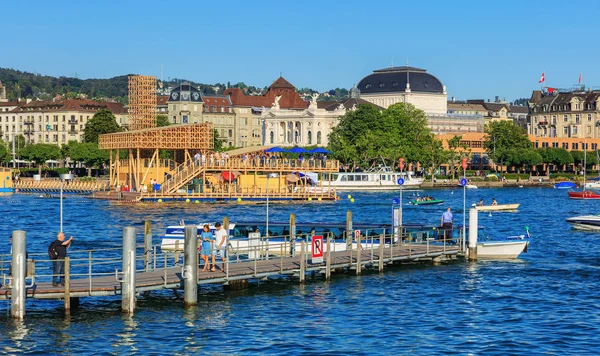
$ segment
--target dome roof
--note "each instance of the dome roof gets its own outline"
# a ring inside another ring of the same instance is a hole
[[[393,67],[376,70],[371,74],[362,79],[357,86],[361,94],[404,92],[409,81],[411,92],[444,93],[444,88],[440,80],[428,73],[423,69],[406,66],[401,67]]]
[[[193,86],[186,82],[178,86],[171,91],[168,101],[183,101],[198,102],[202,102],[202,96],[199,90]]]

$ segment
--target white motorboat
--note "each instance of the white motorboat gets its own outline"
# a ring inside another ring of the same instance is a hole
[[[479,211],[517,211],[518,207],[521,205],[517,203],[518,204],[506,204],[488,205],[476,206],[475,208]]]
[[[404,179],[403,189],[418,189],[425,179],[415,177],[413,172],[395,172],[389,167],[385,166],[381,166],[377,169],[364,172],[352,172],[326,173],[322,174],[321,179],[321,186],[335,188],[339,191],[368,191],[391,190],[399,190],[398,180],[400,177]]]
[[[484,241],[478,242],[477,249],[477,257],[484,259],[513,259],[518,258],[520,254],[527,251],[530,240],[526,235],[509,237],[505,240],[491,241]]]
[[[600,181],[596,181],[587,182],[584,184],[584,188],[587,189],[600,189]]]
[[[478,186],[477,186],[473,184],[467,184],[464,186],[466,189],[478,189]],[[459,187],[463,187],[460,183],[458,185]]]
[[[574,228],[584,230],[592,230],[590,231],[600,230],[600,214],[595,215],[586,215],[567,218],[566,221],[574,227]]]

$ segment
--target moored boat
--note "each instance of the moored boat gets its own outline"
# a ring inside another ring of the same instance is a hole
[[[574,199],[583,199],[581,200],[590,199],[600,199],[600,193],[598,193],[591,191],[584,190],[582,191],[570,191],[568,192],[569,198]]]
[[[554,184],[554,188],[559,189],[571,189],[576,187],[576,184],[572,182],[560,182]]]
[[[394,172],[389,166],[383,166],[376,169],[364,172],[352,172],[324,173],[321,177],[321,186],[335,188],[339,191],[368,191],[391,190],[399,190],[398,179],[401,178],[404,180],[403,189],[418,189],[424,181],[423,178],[415,178],[412,172]]]
[[[506,204],[488,205],[484,205],[476,206],[476,209],[480,211],[516,211],[520,205],[520,204],[516,203],[518,204]]]
[[[510,236],[500,239],[486,239],[478,241],[477,248],[477,257],[483,259],[513,259],[518,258],[521,253],[526,253],[531,239],[528,227],[525,227],[526,233],[522,235],[514,236]]]

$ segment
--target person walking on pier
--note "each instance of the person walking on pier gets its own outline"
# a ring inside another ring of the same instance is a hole
[[[215,231],[216,242],[218,245],[217,249],[217,253],[220,254],[221,259],[222,263],[222,270],[226,269],[225,268],[225,263],[227,244],[227,240],[228,234],[222,226],[220,222],[215,222],[216,233]]]
[[[446,212],[443,213],[441,220],[441,224],[444,231],[444,240],[449,239],[451,239],[453,222],[453,215],[450,207],[448,207]]]
[[[202,245],[201,253],[201,257],[204,262],[204,268],[200,271],[207,271],[207,269],[212,270],[210,271],[215,271],[214,265],[215,261],[215,257],[212,252],[212,243],[214,242],[213,235],[208,224],[205,224],[203,228],[203,232],[201,233]],[[209,257],[213,258],[212,259],[212,266],[209,262]]]
[[[53,286],[64,285],[64,273],[65,259],[67,255],[67,250],[70,246],[74,237],[72,236],[67,240],[65,242],[65,236],[63,232],[59,232],[55,241],[51,243],[50,249],[54,251],[56,257],[52,258],[53,260],[53,278],[52,282]]]

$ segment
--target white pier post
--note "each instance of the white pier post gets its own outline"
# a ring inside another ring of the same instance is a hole
[[[468,258],[473,261],[477,259],[477,255],[478,221],[478,210],[475,208],[471,208],[469,212],[469,241]]]
[[[193,225],[188,225],[185,227],[184,238],[184,265],[183,269],[184,289],[184,306],[192,306],[197,304],[198,278],[198,246],[197,227]]]
[[[19,319],[23,319],[25,315],[26,295],[26,285],[25,281],[26,275],[26,232],[22,230],[17,230],[12,232],[12,278],[13,276],[11,295],[11,314],[13,318]]]
[[[295,251],[296,231],[296,219],[295,214],[290,214],[290,225],[289,229],[290,235],[290,253],[291,257],[295,257]]]
[[[133,314],[136,302],[136,233],[136,229],[133,227],[125,227],[123,231],[123,248],[122,265],[123,277],[121,289],[122,299],[122,311],[128,313]]]

